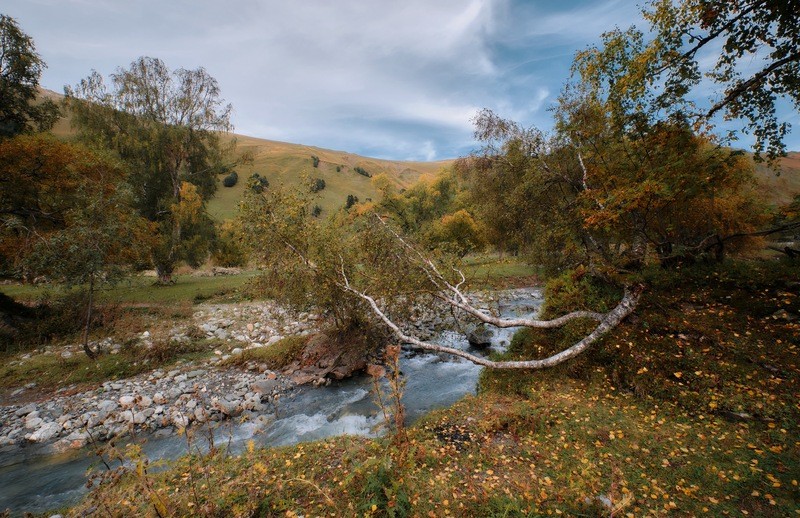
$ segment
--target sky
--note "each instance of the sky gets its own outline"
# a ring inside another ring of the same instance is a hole
[[[204,67],[219,83],[223,98],[234,106],[233,121],[236,133],[396,160],[438,160],[462,156],[480,147],[473,139],[471,118],[483,107],[528,126],[551,127],[551,107],[568,77],[573,53],[599,41],[600,34],[615,27],[645,26],[635,2],[622,0],[404,0],[400,2],[385,0],[246,0],[225,2],[204,0],[3,0],[0,12],[14,18],[32,39],[48,67],[41,76],[40,86],[62,93],[65,85],[75,85],[94,69],[106,76],[141,56],[160,57],[171,69]],[[788,139],[789,149],[800,149],[800,141]]]

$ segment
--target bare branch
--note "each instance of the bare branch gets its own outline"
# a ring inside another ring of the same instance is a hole
[[[351,287],[348,280],[344,277],[342,288],[367,302],[373,311],[394,333],[401,341],[418,349],[434,352],[450,354],[466,359],[476,364],[495,369],[526,369],[535,370],[553,367],[570,359],[582,353],[609,331],[615,327],[634,311],[643,288],[638,286],[631,290],[627,289],[623,298],[614,309],[602,316],[598,325],[593,331],[572,346],[546,358],[538,360],[506,361],[496,362],[470,353],[462,350],[423,341],[406,333],[384,313],[373,297]],[[578,317],[565,318],[578,313],[592,314],[587,312],[576,312],[552,321],[527,321],[530,322],[549,323],[558,322],[562,325],[572,318]],[[493,318],[481,313],[482,316],[487,318],[486,322],[492,323]],[[497,320],[503,323],[516,322],[512,320]],[[554,323],[551,327],[558,327]]]

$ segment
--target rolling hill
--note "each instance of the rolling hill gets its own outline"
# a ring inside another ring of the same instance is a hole
[[[371,175],[386,174],[400,187],[408,187],[424,174],[435,174],[451,164],[452,160],[433,162],[415,162],[383,160],[361,156],[343,151],[330,150],[312,146],[267,140],[243,135],[232,135],[237,141],[238,152],[250,151],[254,157],[253,164],[238,167],[239,181],[233,188],[223,187],[221,175],[219,189],[208,205],[208,210],[214,218],[220,221],[234,217],[250,176],[256,173],[268,179],[271,185],[297,186],[306,179],[320,178],[325,180],[326,188],[318,193],[319,198],[318,205],[323,209],[323,213],[336,210],[344,205],[348,194],[356,195],[360,201],[377,197],[370,178],[356,172],[356,168],[362,169]],[[779,161],[779,174],[763,164],[756,164],[755,173],[759,188],[773,204],[782,205],[789,202],[800,193],[800,152],[791,152]],[[53,133],[61,137],[68,137],[74,134],[68,117],[64,117],[53,127]],[[64,96],[49,90],[41,90],[41,96],[60,101]],[[312,156],[319,157],[318,166],[314,168]]]
[[[234,217],[250,176],[256,173],[268,179],[271,185],[296,186],[306,179],[323,178],[327,187],[318,193],[318,204],[324,212],[336,210],[344,205],[348,194],[352,194],[362,201],[377,195],[370,178],[356,172],[355,167],[361,168],[371,175],[386,174],[400,187],[408,187],[424,174],[435,174],[452,162],[448,160],[433,162],[392,161],[366,157],[342,151],[337,151],[304,145],[267,140],[235,134],[230,137],[237,139],[237,153],[249,151],[254,155],[253,164],[238,167],[239,181],[235,186],[228,188],[222,185],[223,174],[219,177],[220,183],[216,195],[208,204],[209,213],[218,221]],[[52,130],[56,136],[67,138],[75,134],[67,115],[59,120]],[[63,95],[42,88],[41,96],[58,102],[63,99]],[[318,168],[313,166],[312,155],[319,158]]]
[[[361,201],[378,196],[370,178],[355,171],[359,168],[371,175],[386,174],[400,187],[407,187],[412,184],[423,174],[435,174],[452,161],[424,162],[391,161],[365,157],[346,152],[329,150],[316,147],[265,140],[236,134],[237,150],[253,152],[254,164],[238,167],[239,181],[234,187],[228,188],[221,185],[208,206],[209,212],[217,219],[226,219],[235,216],[239,201],[242,197],[249,177],[256,173],[268,179],[271,185],[296,186],[305,179],[322,178],[327,186],[318,193],[319,199],[318,204],[324,212],[336,210],[344,205],[348,194],[356,195]],[[314,168],[312,156],[319,157],[318,166]]]

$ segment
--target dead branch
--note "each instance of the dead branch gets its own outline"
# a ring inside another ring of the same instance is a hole
[[[385,313],[376,299],[365,292],[352,286],[346,274],[343,259],[340,271],[341,280],[338,284],[341,289],[358,297],[367,303],[375,315],[404,343],[423,350],[454,355],[486,367],[500,369],[542,369],[555,366],[582,353],[609,331],[614,328],[635,310],[643,289],[642,285],[630,289],[626,288],[624,296],[614,309],[605,314],[587,311],[576,311],[551,320],[542,320],[522,318],[509,319],[493,316],[473,306],[460,288],[465,277],[462,272],[456,269],[461,279],[455,286],[443,276],[433,262],[400,236],[384,220],[377,218],[409,252],[409,257],[426,275],[431,282],[439,291],[434,293],[437,298],[487,324],[502,328],[521,327],[548,329],[561,327],[570,321],[581,318],[597,320],[599,324],[582,339],[573,345],[549,357],[538,360],[506,361],[497,362],[457,349],[423,341],[407,333]]]

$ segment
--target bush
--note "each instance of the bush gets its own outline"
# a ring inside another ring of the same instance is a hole
[[[318,168],[320,161],[319,157],[314,155],[311,156],[312,160],[312,164],[314,168]]]
[[[218,230],[212,250],[212,258],[214,263],[219,266],[228,267],[232,267],[243,266],[247,261],[247,255],[240,236],[233,222],[225,221]]]
[[[312,180],[310,188],[311,192],[314,193],[318,192],[325,189],[326,185],[326,183],[324,179],[320,178],[315,178],[317,179]]]
[[[358,197],[352,194],[348,194],[346,200],[345,209],[349,209],[359,201]]]
[[[238,181],[238,175],[236,171],[232,172],[223,179],[223,185],[226,187],[231,187],[235,186]]]
[[[317,217],[319,217],[322,211],[322,209],[319,205],[315,205],[313,209],[312,210],[312,216]]]
[[[249,188],[254,192],[258,193],[262,193],[265,189],[269,187],[269,182],[266,178],[261,176],[257,173],[254,173],[249,180]]]
[[[355,172],[359,174],[368,178],[372,178],[372,174],[367,171],[361,167],[357,165],[354,169]]]

